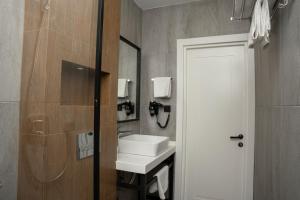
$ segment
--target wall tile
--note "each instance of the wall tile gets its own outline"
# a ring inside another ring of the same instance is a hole
[[[299,13],[300,7],[300,1],[292,1],[288,7],[282,11],[279,21],[280,21],[280,37],[278,42],[280,42],[280,46],[279,50],[280,54],[280,73],[279,80],[281,95],[281,99],[280,105],[300,105],[300,61],[299,56],[300,58],[300,17]]]
[[[0,18],[5,20],[0,20],[0,33],[1,37],[0,42],[0,65],[1,71],[0,75],[1,85],[0,101],[19,101],[20,97],[20,78],[22,51],[23,30],[24,16],[24,1],[14,1],[16,0],[10,2],[4,1],[7,4],[3,4],[0,8]]]
[[[24,3],[25,5],[24,1],[21,1],[21,2],[18,0],[2,0],[0,3],[0,8],[9,7],[14,8],[18,10],[24,14]]]
[[[270,170],[268,171],[272,164],[272,157],[268,155],[272,154],[272,143],[268,141],[272,133],[271,108],[258,107],[256,110],[256,126],[255,149],[255,158],[254,191],[254,200],[272,200],[271,196],[272,184],[272,171]]]
[[[142,39],[142,10],[135,4],[134,0],[122,0],[121,9],[121,35],[138,46],[141,47]],[[125,130],[133,131],[135,133],[140,133],[140,124],[141,118],[139,121],[120,123],[118,124],[120,131]],[[141,80],[142,82],[143,78],[141,75]],[[140,111],[140,112],[142,116],[142,111]],[[140,110],[142,106],[141,104],[140,108]],[[141,88],[142,92],[143,88]],[[140,73],[143,74],[143,72]]]
[[[268,142],[272,144],[272,151],[267,153],[268,157],[272,157],[272,165],[267,168],[268,171],[272,171],[272,181],[269,181],[269,184],[272,184],[272,191],[270,192],[272,195],[272,199],[276,200],[280,200],[299,199],[300,197],[299,184],[300,186],[300,176],[298,170],[300,167],[300,153],[299,149],[300,143],[300,126],[299,122],[300,118],[300,107],[272,107],[272,135],[267,139],[271,138],[272,139]]]
[[[266,47],[262,47],[258,45],[255,50],[256,70],[256,106],[263,106],[280,105],[280,96],[281,94],[279,80],[280,75],[279,54],[279,49],[278,51],[279,46],[278,41],[279,33],[279,25],[277,19],[275,19],[272,28],[272,32],[270,44]]]
[[[0,2],[0,27],[0,36],[1,34],[0,43],[0,83],[1,87],[0,100],[0,173],[0,180],[3,185],[0,189],[0,199],[11,200],[16,200],[17,196],[18,154],[19,114],[20,86],[22,54],[23,36],[24,14],[24,1],[12,0],[4,0]]]
[[[96,15],[97,7],[94,0],[83,1],[79,0],[51,0],[50,11],[44,13],[45,20],[41,27],[41,20],[43,16],[42,7],[45,0],[25,0],[26,8],[25,14],[26,18],[25,26],[22,74],[21,131],[19,178],[18,192],[22,200],[45,199],[92,199],[92,159],[86,159],[79,162],[76,157],[76,134],[81,132],[90,131],[93,127],[93,106],[70,106],[61,105],[61,69],[62,59],[88,66],[95,62]],[[66,163],[66,171],[58,178],[55,177],[62,171]],[[42,183],[54,177],[48,184]],[[79,83],[80,90],[83,84]]]
[[[18,161],[18,142],[19,130],[18,126],[19,118],[19,103],[0,103],[0,142],[1,140],[0,149],[0,180],[3,184],[3,186],[0,190],[0,199],[11,200],[16,200],[17,187]]]
[[[76,132],[72,132],[71,134],[39,135],[30,135],[22,134],[21,159],[22,168],[20,170],[20,180],[24,185],[19,188],[22,199],[28,200],[35,199],[42,199],[44,194],[49,199],[74,200],[87,199],[92,199],[92,169],[92,158],[88,158],[83,160],[77,160],[76,147]],[[43,188],[41,182],[47,181],[47,189]],[[43,157],[46,152],[47,158]]]
[[[48,102],[60,102],[61,89],[62,60],[71,61],[76,63],[81,57],[80,55],[75,62],[75,57],[72,53],[72,38],[66,36],[55,31],[49,30],[49,42],[47,52],[48,51],[46,72],[47,76],[46,81],[46,98]],[[77,63],[80,64],[89,64],[85,62],[86,63]],[[88,51],[84,53],[90,53]]]
[[[50,29],[59,33],[65,36],[69,36],[69,37],[73,35],[72,30],[72,26],[74,23],[74,13],[72,12],[74,7],[73,6],[73,2],[70,0],[51,0],[51,6],[50,25]]]
[[[132,42],[139,46],[141,46],[141,42],[142,22],[142,10],[137,6],[133,0],[122,0],[121,11],[121,35]]]
[[[47,60],[48,36],[48,29],[41,29],[41,31],[32,31],[24,33],[24,46],[23,59],[21,87],[21,93],[23,101],[32,101],[41,102],[45,101],[46,84],[47,76],[46,65]],[[40,40],[40,42],[37,41]]]
[[[135,134],[140,134],[140,121],[131,121],[133,122],[119,123],[118,124],[118,128],[119,132],[126,131],[131,131]]]
[[[300,39],[299,35],[300,25],[300,17],[299,13],[300,1],[291,1],[288,7],[277,14],[273,20],[271,38],[271,43],[265,48],[256,48],[256,105],[257,109],[256,116],[256,130],[255,185],[255,200],[263,200],[267,199],[276,200],[281,200],[300,199],[299,187],[300,183],[299,171],[300,165],[300,153],[299,149],[300,141],[300,127],[299,123],[300,117],[299,97],[300,85],[300,67]],[[262,110],[270,110],[268,114],[262,115]],[[266,130],[261,127],[268,127]]]
[[[268,106],[272,105],[275,106],[279,105],[284,106],[295,106],[300,104],[300,82],[299,78],[300,74],[300,46],[299,48],[300,38],[299,34],[300,26],[300,16],[296,10],[300,8],[300,4],[297,0],[289,4],[291,5],[289,7],[283,10],[280,14],[276,15],[272,23],[271,42],[266,48],[256,48],[256,88],[257,90],[256,95],[257,105],[262,106]]]
[[[72,0],[72,4],[73,24],[72,31],[75,39],[89,44],[91,40],[91,30],[92,20],[93,0],[84,0],[86,1],[78,0]]]
[[[121,0],[121,20],[120,35],[124,37],[138,46],[141,47],[142,39],[142,10],[135,4],[134,0]],[[139,134],[140,132],[140,123],[141,119],[138,121],[128,122],[122,123],[118,123],[118,130],[119,132],[126,131],[131,131],[135,134]],[[118,193],[118,199],[123,200],[133,200],[137,196],[136,193],[129,190],[128,190],[121,189],[117,191]],[[143,111],[142,112],[142,107],[140,104],[140,115],[142,115]],[[143,80],[143,78],[141,75],[141,80]],[[141,87],[141,91],[143,90]]]

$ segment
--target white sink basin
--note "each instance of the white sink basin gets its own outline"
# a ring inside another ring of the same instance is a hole
[[[126,137],[121,137],[119,140],[119,153],[133,154],[137,155],[148,156],[154,157],[158,155],[168,148],[168,146],[169,138],[167,137],[156,136],[148,135],[143,135],[133,134],[135,135],[124,136]]]

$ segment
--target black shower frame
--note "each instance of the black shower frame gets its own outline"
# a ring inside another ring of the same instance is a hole
[[[100,200],[100,116],[101,104],[100,100],[101,94],[101,76],[102,54],[103,34],[104,2],[104,0],[98,0],[98,9],[97,30],[96,53],[96,57],[95,76],[95,80],[94,103],[94,148],[93,171],[93,194],[94,200]]]

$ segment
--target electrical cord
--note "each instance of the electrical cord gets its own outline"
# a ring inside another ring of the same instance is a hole
[[[149,110],[150,114],[153,118],[154,115],[156,118],[156,122],[159,127],[163,129],[167,128],[170,118],[171,107],[168,105],[164,105],[155,101],[150,101],[149,106]],[[164,125],[160,123],[158,117],[160,109],[161,108],[163,108],[165,113],[168,113],[168,116],[166,121]]]
[[[170,113],[169,113],[166,121],[164,125],[161,124],[158,119],[158,115],[156,115],[156,122],[159,127],[163,129],[167,128],[170,118]]]

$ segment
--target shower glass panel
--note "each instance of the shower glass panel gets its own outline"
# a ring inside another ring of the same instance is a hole
[[[94,188],[93,178],[94,174],[94,96],[95,88],[97,29],[98,15],[98,0],[25,0],[25,20],[22,77],[21,94],[20,137],[18,192],[18,199],[23,200],[93,200]]]

